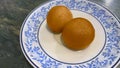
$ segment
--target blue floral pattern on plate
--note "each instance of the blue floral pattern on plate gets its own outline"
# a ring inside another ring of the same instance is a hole
[[[21,47],[23,51],[24,55],[25,53],[26,58],[28,58],[30,62],[34,67],[38,67],[39,66],[35,64],[34,61],[40,64],[42,68],[106,68],[115,66],[115,64],[119,61],[120,57],[120,24],[118,20],[106,9],[97,4],[88,1],[82,0],[58,0],[56,1],[51,1],[41,6],[40,6],[36,9],[28,16],[23,25],[21,31],[20,39],[21,43]],[[55,6],[56,5],[64,5],[71,9],[82,11],[91,15],[100,21],[100,22],[104,28],[106,33],[106,41],[105,46],[101,53],[98,56],[91,60],[84,63],[74,64],[68,64],[57,61],[51,58],[46,54],[44,52],[41,48],[38,42],[38,37],[37,35],[39,28],[44,20],[46,19],[46,15],[48,11],[49,11],[51,7]]]

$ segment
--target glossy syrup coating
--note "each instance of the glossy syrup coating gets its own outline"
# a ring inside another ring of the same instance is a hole
[[[82,18],[75,18],[73,19],[65,26],[63,31],[62,34],[62,38],[63,42],[67,48],[71,49],[72,50],[81,50],[87,48],[93,40],[95,36],[95,30],[91,23],[86,19]]]
[[[47,15],[47,23],[48,27],[52,32],[57,33],[61,33],[65,24],[73,18],[72,14],[68,8],[64,6],[55,6],[51,8]]]

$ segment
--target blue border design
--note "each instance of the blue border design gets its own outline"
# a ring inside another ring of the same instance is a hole
[[[27,19],[33,11],[34,11],[38,8],[41,6],[39,6],[33,10],[26,18],[21,28],[20,36],[20,40],[22,51],[23,49],[24,55],[25,55],[27,59],[29,59],[30,62],[33,66],[38,67],[38,66],[33,63],[35,62],[32,62],[32,61],[28,56],[26,52],[23,47],[22,36],[23,29],[26,21]],[[119,20],[113,13],[103,6],[98,4],[96,4],[92,2],[88,1],[89,2],[96,5],[96,6],[100,6],[105,9],[109,11],[110,14],[111,12],[112,16],[114,16],[116,18],[117,22],[120,22]],[[119,59],[112,67],[112,68],[120,61],[120,57]],[[68,68],[71,68],[71,66],[68,66]],[[48,1],[47,3],[49,3]],[[80,67],[81,67],[81,66],[80,65]],[[83,67],[84,67],[84,66],[83,65]]]

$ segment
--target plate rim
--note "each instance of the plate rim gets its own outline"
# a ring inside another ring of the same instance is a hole
[[[20,42],[20,46],[22,50],[22,52],[29,63],[35,68],[39,68],[38,65],[37,65],[31,60],[26,51],[24,48],[24,46],[22,40],[22,35],[24,26],[27,20],[32,13],[37,9],[44,5],[53,1],[56,1],[54,0],[51,0],[47,1],[43,3],[42,3],[29,12],[25,19],[24,20],[21,26],[20,30],[20,34],[19,38]],[[85,0],[86,1],[90,2],[105,9],[106,10],[111,14],[112,14],[113,18],[114,16],[117,22],[118,21],[120,25],[120,19],[115,15],[117,14],[115,14],[110,10],[107,8],[107,6],[99,4],[100,3],[93,2],[89,0]],[[120,66],[120,56],[119,58],[116,62],[112,67],[112,68],[116,68],[119,64]],[[59,0],[59,1],[60,1],[61,0]],[[83,1],[84,1],[84,0],[83,0]]]
[[[43,3],[42,3],[30,11],[26,17],[25,18],[21,26],[20,31],[19,41],[20,39],[20,45],[22,52],[27,60],[31,65],[32,66],[35,68],[39,68],[38,65],[35,64],[30,58],[24,48],[24,46],[22,40],[22,34],[24,26],[26,22],[29,17],[35,10],[44,5],[52,1],[47,1]]]

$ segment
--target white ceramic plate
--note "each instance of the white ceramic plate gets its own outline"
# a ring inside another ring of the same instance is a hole
[[[115,66],[119,63],[120,57],[120,24],[117,18],[109,11],[105,8],[95,3],[89,2],[91,1],[77,0],[59,0],[55,1],[51,1],[44,4],[38,7],[30,13],[26,19],[25,20],[21,28],[20,39],[21,47],[24,54],[27,59],[33,66],[33,67],[48,68],[106,68],[117,67]],[[74,17],[80,17],[88,19],[91,22],[95,29],[95,38],[94,40],[87,49],[78,51],[72,51],[63,46],[63,45],[60,40],[60,33],[59,35],[51,33],[47,28],[46,19],[47,12],[49,11],[51,7],[55,6],[58,5],[64,5],[70,9]]]

